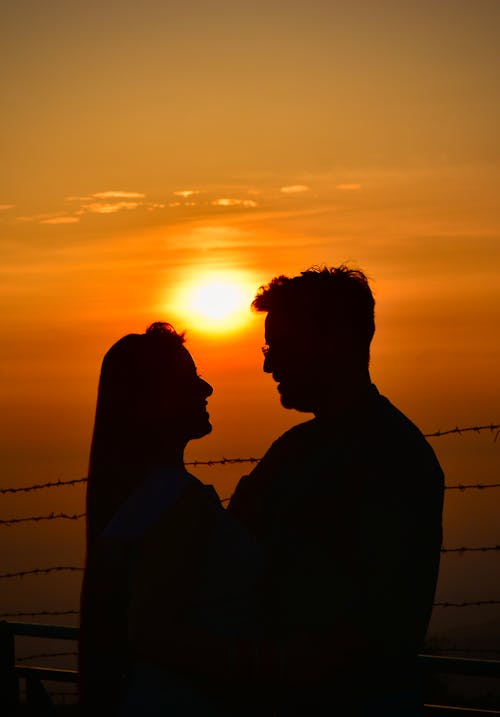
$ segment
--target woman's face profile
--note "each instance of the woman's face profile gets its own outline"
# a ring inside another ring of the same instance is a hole
[[[207,409],[207,399],[213,392],[213,388],[209,383],[199,376],[193,359],[184,346],[180,346],[173,366],[168,368],[168,379],[169,389],[165,398],[165,408],[167,412],[168,422],[181,437],[187,440],[201,437],[211,432],[212,428]]]

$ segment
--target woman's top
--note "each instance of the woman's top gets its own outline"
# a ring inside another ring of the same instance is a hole
[[[94,646],[90,651],[94,670],[101,671],[105,685],[105,673],[110,670],[124,677],[120,687],[121,703],[118,714],[123,717],[140,712],[142,717],[164,714],[175,715],[225,715],[226,709],[224,702],[210,696],[187,677],[162,667],[156,659],[138,661],[128,656],[130,639],[136,643],[144,633],[154,634],[157,645],[168,644],[169,628],[173,622],[183,621],[222,636],[255,636],[259,632],[260,616],[258,584],[261,568],[258,545],[249,532],[224,510],[213,487],[205,485],[182,469],[163,469],[150,474],[126,500],[104,530],[88,559],[86,600],[87,630],[93,624]],[[250,714],[235,710],[232,704],[230,714]]]

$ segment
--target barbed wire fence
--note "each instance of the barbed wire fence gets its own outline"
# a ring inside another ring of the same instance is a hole
[[[66,572],[83,572],[83,567],[72,565],[53,565],[46,567],[37,567],[32,569],[1,573],[0,580],[22,579]],[[29,522],[39,523],[44,521],[63,520],[77,521],[85,517],[85,513],[52,512],[45,515],[35,515],[0,519],[0,525],[6,528]],[[27,493],[48,489],[81,485],[87,483],[87,477],[77,479],[52,481],[17,487],[0,487],[0,495]],[[500,424],[488,424],[454,428],[423,434],[428,438],[439,438],[452,435],[461,436],[468,433],[480,433],[487,432],[494,434],[493,441],[496,442],[500,433]],[[80,610],[74,609],[66,610],[45,610],[8,612],[0,613],[0,619],[9,619],[45,617],[78,616]],[[261,460],[257,457],[224,457],[219,459],[197,460],[187,461],[185,465],[195,467],[211,467],[250,463],[255,464]],[[462,608],[500,605],[500,599],[486,599],[488,600],[440,601],[434,603],[434,607],[446,609],[453,608]],[[443,554],[492,553],[500,552],[500,545],[491,545],[444,547],[440,550]],[[500,483],[458,483],[445,486],[445,490],[464,492],[470,490],[482,491],[500,488]],[[66,651],[64,652],[44,652],[28,655],[18,658],[19,662],[37,659],[59,657],[76,657],[76,652]],[[448,650],[465,653],[496,653],[500,654],[500,650],[484,648],[474,648],[455,646]],[[229,496],[221,499],[225,503],[229,501]],[[432,648],[431,651],[438,651],[440,648]]]

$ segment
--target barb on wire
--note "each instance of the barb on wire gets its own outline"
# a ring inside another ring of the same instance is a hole
[[[37,568],[30,570],[8,573],[0,574],[0,579],[18,577],[24,577],[28,575],[37,575],[46,574],[54,572],[71,571],[81,571],[85,570],[81,567],[73,566],[52,566],[47,568]]]
[[[0,619],[9,618],[25,617],[52,616],[79,615],[79,610],[68,610],[64,611],[47,611],[25,612],[4,613],[0,614]]]
[[[16,658],[16,662],[21,662],[28,661],[34,659],[47,658],[67,656],[76,656],[79,654],[75,651],[71,651],[69,652],[62,652],[38,653]]]
[[[36,522],[50,520],[60,519],[77,520],[85,516],[87,514],[83,513],[70,515],[65,513],[50,513],[49,515],[41,516],[32,516],[20,518],[13,518],[2,520],[0,520],[0,525],[9,526],[20,523],[25,522]]]
[[[434,607],[441,607],[445,608],[454,607],[468,607],[472,606],[495,605],[500,605],[500,600],[480,600],[478,601],[450,602],[438,602],[434,603]]]
[[[461,554],[467,552],[481,552],[496,551],[500,551],[500,545],[495,545],[493,546],[474,546],[476,547],[465,546],[450,548],[442,548],[441,551],[443,553],[457,553]]]

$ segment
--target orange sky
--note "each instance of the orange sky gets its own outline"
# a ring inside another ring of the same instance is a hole
[[[376,297],[377,332],[373,348],[372,375],[378,387],[425,430],[500,421],[500,313],[498,33],[500,6],[495,0],[345,1],[302,0],[143,2],[32,2],[4,3],[0,43],[2,57],[2,170],[0,178],[1,279],[0,436],[3,486],[85,475],[99,366],[104,351],[120,336],[162,318],[187,331],[188,343],[201,372],[216,388],[210,404],[214,434],[189,448],[189,458],[259,455],[281,431],[304,417],[281,409],[271,379],[261,373],[262,317],[249,314],[244,330],[215,334],[201,333],[194,317],[175,306],[180,289],[211,271],[245,272],[255,289],[278,273],[295,273],[311,265],[349,263],[367,271]],[[498,469],[498,445],[482,437],[438,445],[451,482],[465,481],[473,471],[493,483]],[[16,503],[16,510],[50,509],[55,496],[47,493],[28,503]],[[222,470],[210,478],[226,493],[240,473]],[[448,525],[459,528],[465,509],[456,504]],[[491,502],[478,510],[492,524]],[[468,526],[463,540],[475,540]]]

